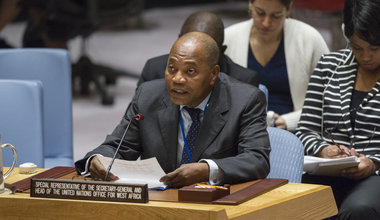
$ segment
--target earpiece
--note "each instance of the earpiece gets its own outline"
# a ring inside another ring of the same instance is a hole
[[[342,65],[342,64],[347,62],[350,57],[347,54],[347,58],[344,61],[342,60],[338,63],[334,70],[325,87],[323,90],[322,95],[322,114],[323,115],[324,104],[324,100],[325,92],[332,79],[337,72],[338,67]],[[346,41],[346,48],[344,49],[348,49],[349,47],[349,40],[345,34],[345,26],[343,22],[341,26],[342,32],[342,33]],[[324,131],[323,116],[322,117],[321,124],[321,133],[322,135]],[[343,56],[342,54],[342,58],[343,60]]]
[[[342,32],[342,33],[346,41],[349,42],[349,40],[347,36],[345,34],[345,26],[343,22],[341,26]]]

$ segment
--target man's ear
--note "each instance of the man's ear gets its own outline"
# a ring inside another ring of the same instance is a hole
[[[221,54],[225,54],[224,53],[227,48],[227,45],[222,45],[221,50]]]
[[[215,65],[213,69],[212,68],[211,76],[210,85],[213,86],[214,86],[215,83],[218,77],[220,71],[220,67],[219,65]]]

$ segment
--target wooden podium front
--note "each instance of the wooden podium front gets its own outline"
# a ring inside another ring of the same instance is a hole
[[[244,219],[321,219],[337,214],[337,209],[331,188],[327,186],[307,184],[289,183],[245,202],[239,205],[222,205],[204,204],[186,203],[162,201],[152,201],[152,199],[146,204],[110,202],[57,199],[35,198],[30,198],[29,193],[19,193],[7,195],[0,195],[0,219],[144,219],[194,219],[198,220],[207,219],[233,219],[237,220]],[[12,183],[30,176],[31,175],[19,174],[16,168],[10,177],[6,179],[6,183]],[[150,198],[161,198],[164,193],[175,194],[177,190],[173,190],[161,192],[159,191],[150,192]]]

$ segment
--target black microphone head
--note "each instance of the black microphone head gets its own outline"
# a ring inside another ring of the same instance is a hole
[[[139,121],[144,119],[144,116],[140,114],[136,114],[135,118],[138,122]]]
[[[144,116],[138,113],[135,115],[129,115],[125,114],[124,117],[126,120],[134,119],[138,121],[143,120],[144,118]]]

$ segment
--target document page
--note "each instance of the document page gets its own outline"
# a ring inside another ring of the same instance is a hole
[[[345,168],[357,166],[360,162],[359,158],[355,156],[346,157],[342,158],[335,158],[333,159],[316,157],[312,156],[305,156],[304,159],[304,164],[303,168],[304,172],[306,172],[310,174],[319,175],[333,176],[337,176],[339,175],[341,170]]]
[[[110,172],[119,177],[120,178],[116,182],[122,183],[141,184],[148,184],[148,189],[161,187],[164,188],[167,186],[158,180],[163,176],[166,175],[155,157],[147,159],[143,160],[130,161],[118,159],[115,159],[112,167]],[[99,157],[100,160],[106,169],[107,169],[113,158],[105,157]]]

